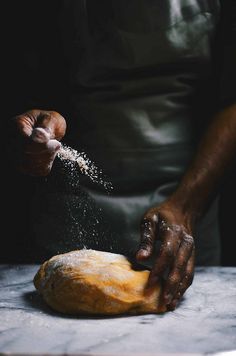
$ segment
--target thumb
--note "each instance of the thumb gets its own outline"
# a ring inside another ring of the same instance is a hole
[[[156,239],[156,228],[158,220],[158,216],[159,215],[155,214],[151,216],[146,216],[144,217],[140,227],[141,227],[141,235],[140,242],[138,250],[136,254],[136,259],[139,261],[145,260],[151,256],[154,248],[154,244]]]
[[[60,149],[62,145],[61,144],[58,140],[53,139],[48,141],[46,147],[47,145],[47,147],[50,151],[54,152],[55,156]]]
[[[43,144],[43,148],[44,147],[50,152],[51,160],[54,160],[55,156],[61,147],[61,143],[57,140],[55,139],[51,139],[52,133],[51,135],[51,131],[49,128],[45,128],[37,127],[32,130],[32,133],[30,137],[34,143],[35,142],[37,144]]]
[[[47,144],[50,139],[52,134],[50,128],[47,128],[37,127],[33,129],[30,137],[33,141],[39,143],[43,143]]]

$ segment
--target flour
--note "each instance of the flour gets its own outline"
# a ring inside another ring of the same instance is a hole
[[[58,153],[58,158],[62,160],[72,171],[78,169],[83,174],[89,177],[92,182],[97,183],[103,186],[107,192],[109,192],[113,189],[112,184],[112,183],[106,180],[105,179],[102,170],[98,168],[95,164],[95,163],[90,160],[85,152],[79,152],[76,150],[68,146],[63,144],[60,149]]]
[[[40,186],[37,192],[37,196],[41,204],[36,204],[39,208],[39,214],[33,213],[37,217],[35,227],[40,244],[46,244],[49,251],[58,254],[85,247],[97,250],[104,250],[111,251],[117,248],[109,220],[99,201],[96,201],[90,191],[95,188],[107,195],[111,194],[112,185],[103,173],[91,159],[84,152],[80,152],[68,146],[63,144],[58,153],[54,168],[52,172]],[[44,242],[42,242],[41,236],[43,236]],[[39,220],[38,216],[43,216]]]
[[[72,251],[68,253],[57,255],[53,257],[49,260],[45,269],[45,276],[40,287],[44,288],[46,284],[53,274],[59,269],[67,268],[74,269],[78,275],[78,268],[81,274],[88,275],[90,274],[95,275],[100,273],[99,278],[100,281],[106,281],[114,278],[118,281],[122,281],[128,278],[133,276],[132,272],[126,271],[125,276],[120,270],[120,266],[124,264],[129,266],[129,263],[125,256],[108,252],[102,251],[97,251],[92,249],[88,249],[84,248],[84,249]],[[119,263],[117,267],[111,271],[109,270],[109,266]],[[73,274],[72,270],[69,272]]]
[[[125,264],[129,263],[126,258],[122,255],[103,251],[97,251],[92,249],[88,249],[84,248],[84,249],[72,251],[68,253],[58,255],[53,257],[49,262],[50,267],[54,269],[62,266],[71,267],[80,267],[82,264],[91,262],[91,267],[95,258],[100,263],[105,265],[113,263],[125,263]]]

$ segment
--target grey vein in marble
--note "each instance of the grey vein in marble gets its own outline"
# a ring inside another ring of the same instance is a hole
[[[35,290],[32,281],[38,267],[37,265],[21,265],[17,266],[4,265],[0,267],[0,354],[56,355],[168,355],[173,353],[181,355],[190,354],[211,355],[223,352],[220,356],[227,355],[226,351],[231,351],[228,356],[236,356],[236,267],[221,267],[197,268],[193,284],[186,293],[184,299],[175,311],[159,315],[124,316],[111,318],[105,318],[93,317],[89,318],[64,316],[54,312],[45,304]]]

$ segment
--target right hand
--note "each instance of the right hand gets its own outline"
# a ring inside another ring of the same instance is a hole
[[[141,241],[136,256],[139,263],[149,258],[154,253],[155,240],[160,240],[161,244],[159,252],[155,257],[155,261],[149,276],[147,288],[152,288],[161,280],[165,281],[163,286],[162,299],[168,310],[174,310],[180,300],[185,292],[190,286],[193,280],[194,274],[195,247],[192,232],[194,229],[194,219],[189,209],[187,212],[181,207],[180,201],[176,201],[174,195],[158,206],[150,208],[144,215],[141,225]]]
[[[13,118],[11,122],[12,123],[10,135],[11,136],[10,145],[11,145],[10,149],[13,161],[16,167],[20,172],[34,176],[45,176],[49,174],[56,155],[61,146],[60,140],[62,139],[65,134],[66,128],[66,121],[60,114],[54,111],[47,111],[34,109],[26,112]]]

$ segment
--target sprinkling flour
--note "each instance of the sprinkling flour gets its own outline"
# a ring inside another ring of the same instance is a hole
[[[34,230],[37,242],[43,249],[47,248],[49,255],[58,254],[85,247],[96,250],[117,251],[117,240],[114,236],[108,215],[100,202],[93,198],[92,191],[94,186],[108,195],[111,193],[112,185],[103,173],[84,152],[80,152],[66,145],[62,145],[58,153],[58,156],[50,175],[43,180],[37,182],[37,188],[34,198],[37,202],[32,210],[32,219],[34,222]]]
[[[58,153],[58,157],[72,170],[76,170],[79,169],[81,173],[87,176],[91,179],[91,181],[99,184],[103,186],[107,192],[109,192],[113,189],[112,184],[111,182],[105,180],[102,170],[97,167],[94,162],[91,161],[88,157],[85,152],[79,152],[76,150],[68,146],[63,144],[60,149]]]

